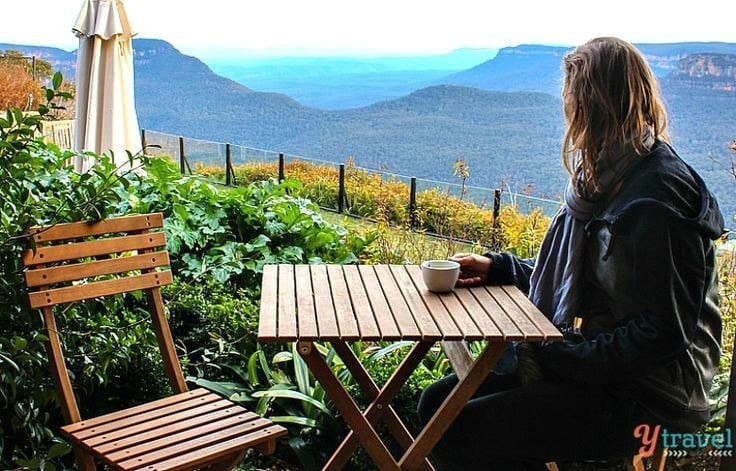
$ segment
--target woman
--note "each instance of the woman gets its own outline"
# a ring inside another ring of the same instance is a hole
[[[723,220],[716,201],[698,174],[679,158],[667,142],[666,117],[654,75],[641,54],[630,44],[617,38],[598,38],[585,43],[564,58],[563,104],[567,127],[561,154],[570,178],[565,193],[565,204],[554,218],[536,260],[521,260],[508,253],[480,255],[459,254],[452,258],[461,264],[459,287],[482,283],[515,284],[565,333],[565,341],[545,343],[534,352],[534,361],[527,361],[529,347],[516,349],[520,359],[512,374],[492,373],[435,448],[434,457],[442,469],[543,469],[543,462],[620,457],[635,454],[642,443],[633,433],[639,424],[660,425],[672,432],[693,432],[709,419],[708,391],[720,359],[721,320],[718,305],[716,258],[713,240],[723,233]],[[421,420],[427,422],[457,380],[453,374],[427,388],[417,409]],[[538,365],[539,373],[530,381],[528,364]],[[583,320],[580,326],[572,328],[575,317]]]

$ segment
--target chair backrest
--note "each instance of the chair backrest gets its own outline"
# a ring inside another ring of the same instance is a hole
[[[79,422],[81,418],[65,363],[55,319],[54,306],[81,300],[115,295],[132,291],[143,290],[147,296],[149,309],[166,372],[176,393],[185,392],[187,388],[175,350],[169,326],[166,319],[160,287],[172,282],[172,272],[168,269],[169,261],[161,213],[107,219],[95,222],[68,223],[33,228],[29,231],[36,247],[24,251],[23,260],[31,307],[42,310],[49,341],[48,353],[61,401],[62,411],[67,423]]]

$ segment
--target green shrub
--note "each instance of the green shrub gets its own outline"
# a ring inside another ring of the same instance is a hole
[[[162,290],[169,316],[169,323],[180,354],[180,360],[185,371],[195,377],[226,378],[228,374],[222,371],[222,364],[242,361],[243,355],[257,350],[258,307],[250,294],[241,288],[211,279],[206,279],[199,283],[192,283],[176,279],[173,284],[167,286]]]

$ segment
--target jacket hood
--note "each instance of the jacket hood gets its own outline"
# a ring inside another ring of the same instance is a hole
[[[659,207],[669,212],[675,217],[694,227],[700,232],[711,239],[718,239],[724,232],[724,220],[716,199],[698,173],[678,156],[672,147],[661,141],[657,141],[649,154],[638,165],[631,169],[618,193],[598,217],[612,224],[632,208],[644,205]]]

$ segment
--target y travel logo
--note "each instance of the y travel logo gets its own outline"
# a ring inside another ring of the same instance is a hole
[[[719,433],[674,433],[660,425],[640,424],[633,430],[633,436],[641,441],[642,445],[639,449],[639,454],[644,458],[652,456],[657,448],[659,442],[659,447],[667,449],[667,455],[676,458],[705,452],[709,455],[718,457],[733,456],[733,434],[731,428],[725,428]]]

